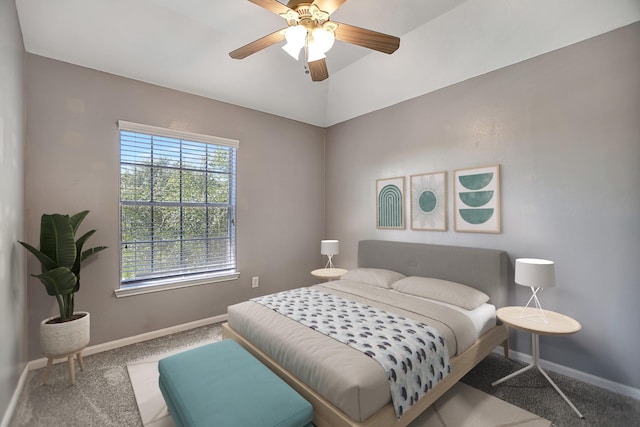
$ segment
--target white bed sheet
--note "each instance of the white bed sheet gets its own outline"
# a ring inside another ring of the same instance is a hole
[[[439,301],[429,299],[431,302],[448,307],[462,313],[472,321],[476,331],[477,337],[479,337],[492,328],[496,326],[496,308],[493,304],[486,303],[473,310],[468,310],[454,305]]]

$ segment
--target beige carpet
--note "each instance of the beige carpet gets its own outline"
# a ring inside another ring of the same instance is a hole
[[[534,427],[549,427],[551,422],[515,406],[462,383],[458,383],[444,395],[423,414],[410,424],[410,427],[503,427],[511,426]],[[188,350],[184,348],[169,353],[156,356],[128,364],[127,368],[142,421],[143,427],[175,427],[158,386],[158,377],[157,364],[158,360],[169,355]],[[211,343],[204,342],[197,346]]]

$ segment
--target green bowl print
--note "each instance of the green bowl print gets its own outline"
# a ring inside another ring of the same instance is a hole
[[[493,178],[494,174],[493,172],[483,173],[470,175],[458,176],[459,181],[466,189],[471,190],[479,190],[485,187],[490,183]]]
[[[493,189],[488,191],[484,191],[466,192],[459,193],[459,197],[464,204],[470,207],[480,207],[486,205],[492,198],[494,193]]]
[[[488,209],[459,209],[460,214],[464,220],[470,224],[477,225],[483,224],[489,220],[492,216],[494,212],[493,208]]]

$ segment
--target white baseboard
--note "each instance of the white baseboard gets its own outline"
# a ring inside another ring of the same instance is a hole
[[[226,321],[228,317],[225,313],[221,315],[194,321],[138,335],[87,347],[83,350],[82,355],[87,356],[98,353],[153,339],[204,326]],[[4,414],[0,423],[0,427],[8,427],[25,384],[29,372],[47,366],[47,357],[29,361],[26,365],[19,380],[8,407]],[[65,362],[67,359],[58,359],[52,363],[58,363]]]
[[[222,322],[227,320],[228,316],[225,314],[178,325],[125,338],[91,346],[85,348],[82,353],[83,357],[111,350],[133,344],[180,332],[211,324]],[[27,365],[29,371],[46,367],[47,362],[47,358],[41,358],[35,360],[29,361]],[[66,359],[57,359],[52,363],[61,363],[66,361]]]
[[[23,370],[8,406],[0,423],[0,427],[8,427],[18,402],[20,396],[24,387],[29,371],[28,365],[25,365],[25,367]]]
[[[87,356],[137,343],[164,336],[208,325],[226,321],[229,315],[225,314],[178,325],[125,338],[88,347],[83,350],[83,356]],[[7,409],[4,414],[0,423],[0,427],[8,427],[10,421],[12,417],[25,384],[28,373],[33,370],[46,367],[47,361],[45,357],[40,359],[32,360],[27,363],[22,373]],[[52,363],[60,363],[66,361],[66,359],[58,359]]]
[[[549,370],[583,382],[592,385],[620,394],[636,399],[640,400],[640,389],[625,385],[590,374],[552,362],[541,359],[539,363],[542,368]],[[510,349],[509,352],[510,358],[519,361],[526,363],[532,363],[532,356],[525,353],[518,352]],[[494,349],[494,352],[503,355],[502,347]]]
[[[87,356],[141,342],[211,324],[222,322],[227,320],[229,315],[225,314],[178,325],[125,338],[88,347],[83,350],[83,356]],[[0,427],[8,427],[10,421],[16,408],[17,403],[25,384],[28,373],[33,370],[46,367],[47,361],[47,357],[30,361],[25,366],[7,409],[0,423]],[[58,359],[52,363],[60,363],[66,361],[66,359]]]

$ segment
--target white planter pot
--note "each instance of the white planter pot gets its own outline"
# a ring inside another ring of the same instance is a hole
[[[41,349],[45,356],[49,357],[56,356],[63,356],[79,352],[89,343],[90,337],[90,314],[87,312],[76,312],[73,314],[86,314],[82,317],[68,322],[47,324],[47,322],[59,316],[53,316],[42,321],[40,325],[40,341]]]

